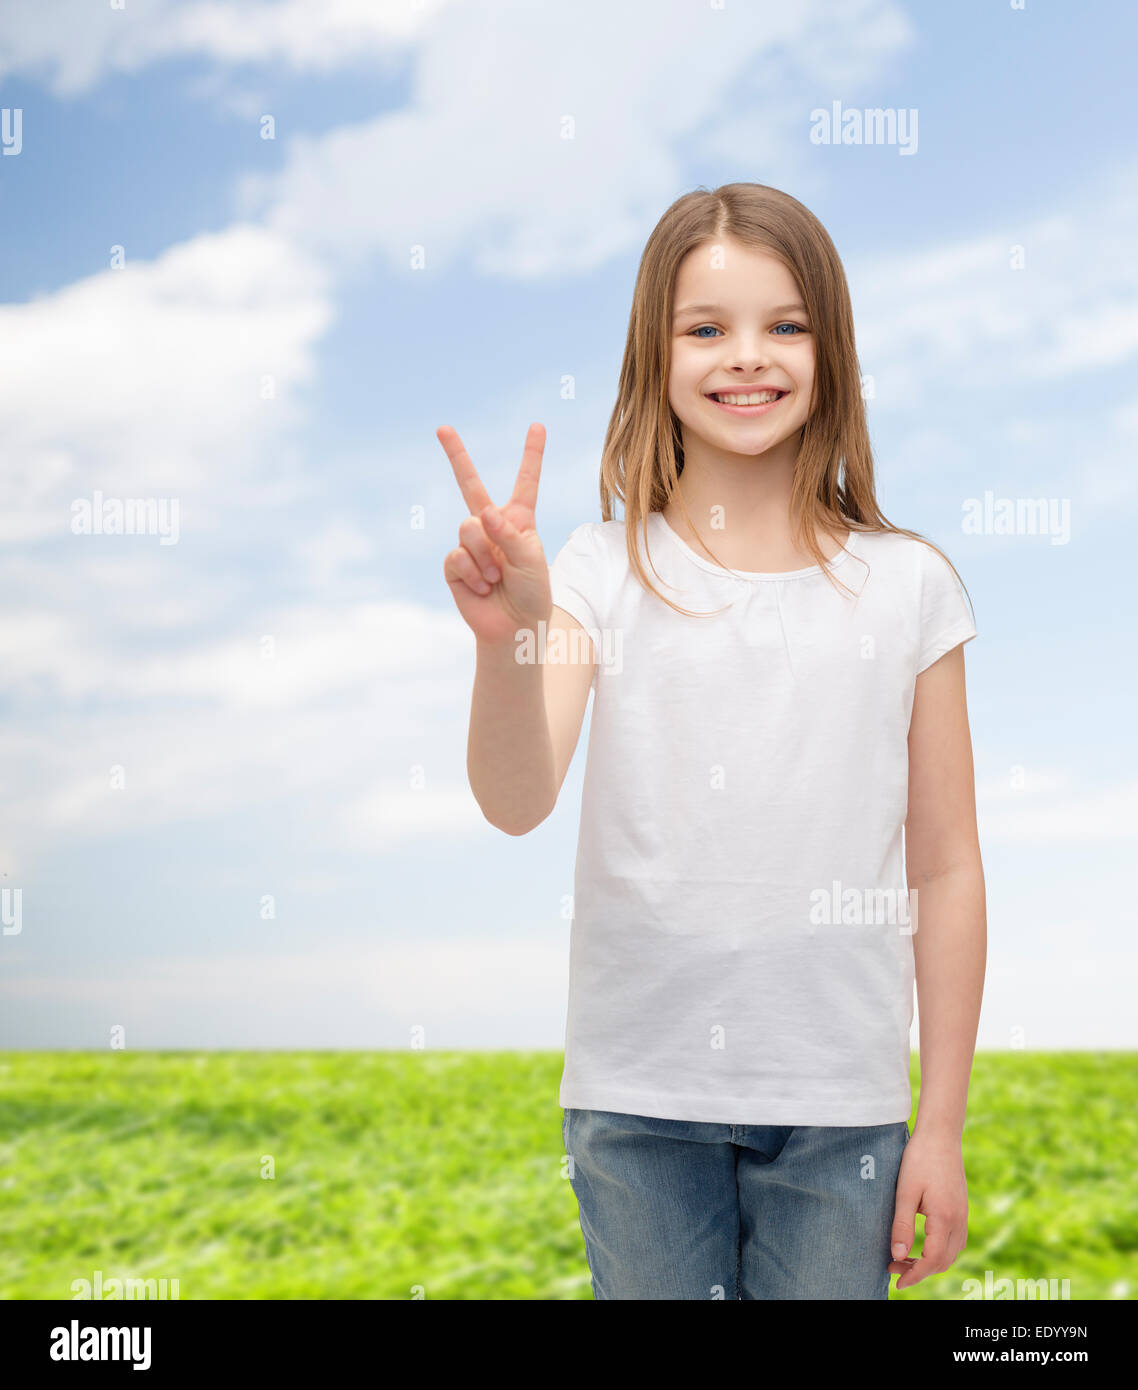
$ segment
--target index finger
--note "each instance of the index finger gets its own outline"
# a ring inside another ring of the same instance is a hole
[[[536,510],[537,498],[543,453],[546,436],[544,426],[535,422],[529,427],[521,463],[515,483],[511,500],[527,507],[531,512]]]
[[[464,499],[469,507],[471,515],[478,515],[491,500],[458,434],[452,427],[442,426],[435,433],[446,452]]]

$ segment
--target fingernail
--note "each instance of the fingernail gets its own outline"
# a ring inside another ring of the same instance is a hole
[[[491,506],[487,509],[485,516],[488,523],[493,526],[497,526],[501,524],[501,516],[495,507]]]
[[[497,567],[491,566],[485,572],[486,579],[491,582],[496,582],[501,578],[501,574]]]
[[[907,1248],[903,1243],[897,1242],[892,1245],[892,1254],[893,1258],[898,1259],[902,1258],[906,1253]]]

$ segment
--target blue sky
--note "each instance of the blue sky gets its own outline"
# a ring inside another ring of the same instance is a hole
[[[104,1047],[118,1025],[129,1047],[405,1047],[420,1026],[430,1047],[560,1047],[563,1035],[572,873],[586,730],[555,814],[517,841],[484,824],[464,778],[473,644],[441,577],[464,507],[434,429],[455,425],[494,496],[509,488],[532,419],[549,432],[537,518],[549,559],[579,522],[598,518],[597,477],[640,251],[664,208],[689,189],[745,179],[782,186],[817,212],[839,247],[851,285],[884,513],[942,545],[969,585],[979,634],[966,653],[991,942],[981,1047],[1131,1046],[1136,914],[1131,887],[1138,809],[1131,712],[1138,610],[1130,561],[1138,504],[1138,274],[1133,255],[1138,185],[1130,63],[1138,22],[1122,0],[1079,13],[1055,4],[745,3],[505,4],[130,2],[126,7],[7,2],[0,40],[0,108],[21,114],[20,152],[0,157],[1,709],[0,887],[19,894],[21,931],[0,935],[0,1047]],[[180,538],[72,534],[72,503],[94,494],[179,499]],[[1070,537],[964,534],[964,506],[983,496],[1070,501]],[[918,148],[810,143],[811,111],[915,108]]]

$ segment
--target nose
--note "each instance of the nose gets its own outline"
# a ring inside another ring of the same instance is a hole
[[[729,369],[744,374],[751,375],[767,366],[771,360],[769,340],[759,335],[742,334],[736,338],[733,351],[728,362]]]

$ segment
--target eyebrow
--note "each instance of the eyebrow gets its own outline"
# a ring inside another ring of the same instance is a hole
[[[678,318],[688,314],[699,313],[717,313],[722,312],[722,306],[714,304],[698,304],[685,306],[676,310],[674,317]],[[807,312],[805,306],[800,303],[794,303],[774,307],[770,312],[774,314],[797,312],[804,314]]]

